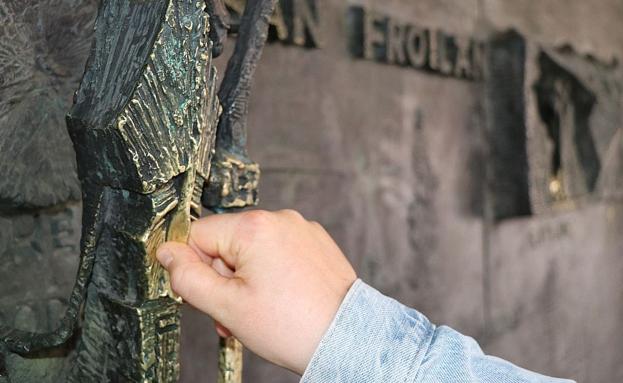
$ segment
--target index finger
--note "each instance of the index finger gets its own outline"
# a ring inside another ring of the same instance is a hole
[[[219,257],[230,267],[235,268],[240,250],[236,235],[239,231],[239,226],[242,220],[243,213],[226,213],[211,215],[200,219],[192,223],[189,237],[189,243],[211,257]]]

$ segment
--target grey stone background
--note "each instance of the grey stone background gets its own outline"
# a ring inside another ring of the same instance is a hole
[[[540,159],[549,146],[543,123],[539,118],[532,84],[539,78],[536,57],[540,48],[570,44],[579,55],[590,54],[604,61],[623,58],[623,3],[615,0],[587,1],[517,1],[483,0],[356,1],[325,0],[319,2],[323,48],[312,50],[278,44],[268,45],[258,70],[250,114],[249,151],[262,166],[261,207],[269,209],[294,208],[325,225],[355,266],[359,276],[383,292],[423,311],[433,322],[449,325],[479,340],[485,351],[542,373],[572,378],[582,382],[623,382],[623,199],[595,196],[544,207],[539,192],[545,186],[539,183]],[[532,215],[495,222],[482,213],[487,193],[485,168],[488,162],[481,84],[352,58],[347,51],[346,11],[351,4],[365,4],[402,20],[464,36],[480,36],[514,27],[526,40],[525,116],[531,172]],[[185,313],[183,348],[183,382],[213,381],[215,352],[210,320],[189,308]],[[247,353],[245,375],[248,382],[295,382],[299,378]],[[621,127],[611,142],[621,141]]]
[[[479,340],[485,351],[542,373],[599,383],[623,381],[623,185],[623,105],[616,91],[603,91],[620,85],[620,66],[606,74],[588,70],[581,81],[596,89],[597,104],[589,122],[597,139],[604,142],[597,190],[555,202],[547,196],[549,161],[553,144],[540,117],[534,87],[540,75],[538,57],[541,50],[570,44],[576,59],[586,64],[588,54],[603,62],[623,59],[623,3],[619,0],[522,0],[396,0],[374,1],[318,0],[323,47],[309,50],[276,42],[267,47],[258,70],[250,112],[249,152],[262,165],[261,208],[271,209],[293,208],[326,226],[366,282],[426,314],[435,323],[446,324]],[[30,1],[0,0],[0,49],[7,35],[24,41],[19,61],[12,60],[11,52],[0,50],[0,320],[23,328],[52,329],[70,292],[77,261],[80,213],[71,145],[59,113],[47,116],[41,105],[50,105],[50,111],[67,110],[86,57],[91,23],[96,1],[63,0]],[[530,215],[495,220],[491,211],[498,183],[490,166],[503,167],[490,152],[498,121],[491,118],[485,84],[352,58],[348,51],[346,16],[348,6],[364,4],[408,22],[458,35],[483,38],[514,27],[526,40],[523,122],[529,166]],[[182,383],[216,381],[216,340],[211,319],[188,307],[183,312]],[[297,382],[299,377],[246,353],[245,378],[247,382]],[[37,86],[19,87],[21,77],[37,80]],[[78,24],[65,17],[72,12],[80,12]],[[40,191],[55,190],[50,196]]]

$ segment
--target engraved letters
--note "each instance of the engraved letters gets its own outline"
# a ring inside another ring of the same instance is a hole
[[[400,21],[371,9],[359,6],[352,6],[349,11],[348,22],[350,30],[350,50],[354,56],[374,61],[426,70],[443,75],[472,80],[481,80],[483,76],[483,70],[484,44],[473,39],[457,36],[453,36],[439,30],[424,28],[417,25]]]
[[[272,33],[275,39],[284,43],[308,48],[321,47],[323,42],[322,40],[320,18],[319,16],[320,8],[315,0],[279,0],[276,4],[275,9],[270,22]],[[225,0],[226,4],[233,13],[241,16],[246,0]]]

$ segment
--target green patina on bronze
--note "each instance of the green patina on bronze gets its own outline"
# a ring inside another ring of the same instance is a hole
[[[84,77],[67,120],[69,130],[76,152],[79,176],[83,191],[83,230],[79,271],[68,309],[57,332],[46,334],[32,334],[15,330],[3,330],[2,338],[10,351],[27,354],[62,346],[74,333],[79,313],[84,309],[84,318],[74,357],[66,367],[66,382],[116,381],[139,382],[174,382],[179,376],[179,302],[169,288],[168,276],[155,260],[155,250],[166,240],[184,241],[188,235],[191,213],[199,214],[195,189],[202,190],[209,168],[219,110],[215,89],[216,73],[211,64],[211,42],[208,37],[209,23],[202,1],[163,1],[102,2],[96,26],[95,40]]]
[[[171,291],[168,275],[155,259],[156,249],[165,241],[187,241],[191,220],[200,216],[202,202],[214,210],[243,207],[257,202],[258,165],[248,159],[245,147],[247,106],[253,74],[267,35],[268,22],[275,0],[262,0],[245,9],[234,54],[229,63],[219,95],[216,90],[216,71],[212,64],[212,55],[220,53],[227,26],[226,15],[215,11],[225,9],[220,0],[190,0],[114,1],[103,0],[100,5],[93,44],[85,73],[67,118],[68,129],[76,154],[78,175],[82,186],[83,217],[80,264],[66,312],[56,330],[48,333],[36,333],[0,325],[0,382],[58,381],[79,382],[176,382],[179,376],[180,299]],[[218,364],[241,377],[241,347],[233,338],[222,344],[234,346]],[[224,117],[219,121],[222,109],[218,98],[223,99]],[[17,359],[32,359],[34,363],[20,363]]]

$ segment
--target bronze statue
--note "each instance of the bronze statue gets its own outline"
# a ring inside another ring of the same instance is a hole
[[[191,220],[201,215],[201,204],[217,212],[256,204],[259,166],[248,159],[246,151],[246,115],[252,77],[264,44],[275,0],[263,0],[247,4],[240,23],[235,51],[228,64],[220,91],[216,92],[216,73],[211,57],[220,54],[228,25],[226,11],[220,0],[172,0],[128,1],[102,0],[97,17],[95,35],[85,73],[67,118],[68,129],[74,146],[82,189],[83,213],[80,264],[67,309],[57,329],[48,333],[34,333],[0,326],[0,381],[13,382],[4,358],[9,352],[31,357],[53,353],[75,341],[62,372],[55,373],[68,382],[176,382],[179,374],[179,335],[180,301],[170,289],[168,276],[155,259],[155,250],[164,241],[186,241]],[[240,381],[241,346],[233,338],[222,342],[220,382]]]

